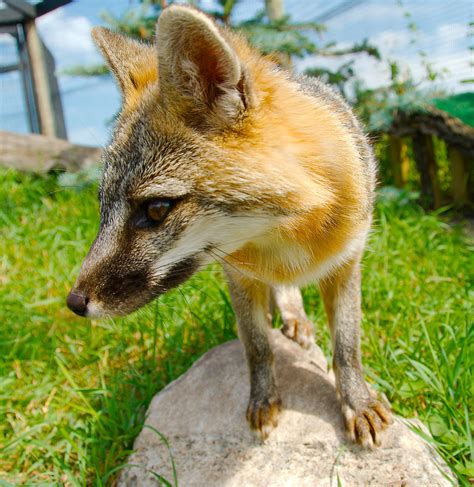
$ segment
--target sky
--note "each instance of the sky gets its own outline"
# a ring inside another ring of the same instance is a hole
[[[335,6],[353,3],[353,7],[326,20],[326,32],[315,39],[319,45],[334,41],[342,48],[367,38],[380,49],[383,58],[397,60],[404,70],[410,69],[416,80],[423,76],[419,52],[426,52],[426,57],[436,70],[445,73],[437,82],[437,86],[453,93],[471,90],[472,85],[462,84],[461,80],[474,77],[473,69],[472,32],[469,38],[468,24],[474,20],[474,2],[467,0],[356,0],[350,2],[341,0],[284,0],[285,10],[297,21],[317,20]],[[110,77],[94,78],[73,77],[62,74],[64,69],[72,66],[98,64],[101,59],[90,37],[91,27],[104,24],[100,14],[105,10],[120,16],[131,6],[137,5],[137,0],[75,0],[70,4],[41,17],[37,22],[39,32],[55,59],[69,140],[75,143],[96,146],[106,144],[110,136],[111,120],[120,107],[120,97],[114,82]],[[21,132],[28,132],[19,73],[0,74],[0,129]],[[368,87],[375,87],[388,83],[388,63],[380,63],[362,53],[357,57],[355,68]],[[314,65],[334,68],[348,59],[341,58],[315,58],[310,56],[295,62],[297,72]],[[5,34],[0,34],[0,66],[16,61],[16,48],[12,38]],[[250,17],[263,8],[264,0],[242,0],[236,7],[235,16],[238,20]],[[408,27],[410,20],[416,24],[417,32],[412,32]],[[212,6],[214,0],[202,0],[203,6]],[[411,19],[406,17],[406,12],[411,13]]]

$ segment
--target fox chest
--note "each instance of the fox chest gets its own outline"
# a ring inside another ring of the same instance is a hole
[[[309,239],[309,241],[303,242],[296,240],[290,241],[282,239],[272,239],[248,244],[234,253],[230,254],[227,260],[230,265],[238,269],[243,273],[272,285],[283,284],[291,284],[302,285],[317,281],[329,275],[336,269],[362,251],[364,246],[368,230],[367,225],[345,238],[341,238],[337,235],[330,235],[325,239]]]

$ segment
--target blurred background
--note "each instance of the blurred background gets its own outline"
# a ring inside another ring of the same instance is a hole
[[[347,94],[353,98],[355,81],[368,90],[388,86],[394,81],[411,81],[418,89],[435,90],[448,94],[467,91],[466,81],[473,78],[471,42],[469,31],[474,7],[470,0],[445,1],[441,0],[311,0],[286,0],[279,14],[291,16],[287,23],[295,25],[301,24],[301,30],[284,30],[276,25],[274,31],[254,28],[252,38],[257,46],[267,51],[274,49],[289,51],[294,69],[299,72],[314,68],[325,69],[340,73],[329,80],[344,87]],[[36,22],[39,34],[54,58],[67,136],[71,142],[95,146],[106,143],[109,135],[108,124],[119,108],[119,94],[110,76],[94,77],[72,76],[69,72],[81,66],[85,68],[99,65],[102,61],[91,40],[90,33],[92,26],[106,24],[139,35],[139,25],[150,27],[148,18],[158,14],[160,2],[154,7],[151,2],[135,0],[76,0],[39,17]],[[0,86],[1,92],[0,129],[26,133],[31,130],[20,71],[5,69],[20,62],[15,36],[3,32],[0,36]],[[242,0],[232,3],[230,23],[238,27],[259,15],[266,8],[263,1]],[[223,12],[222,3],[205,0],[196,3],[208,12]],[[344,53],[364,46],[365,41],[379,52],[361,49],[359,54]],[[0,13],[6,9],[6,2],[0,2]],[[266,19],[261,19],[260,26],[265,25]]]
[[[380,178],[383,183],[419,191],[425,208],[438,208],[446,204],[472,209],[474,179],[469,162],[473,156],[472,128],[474,124],[473,65],[472,51],[473,5],[471,1],[371,0],[265,0],[195,0],[190,2],[216,18],[221,23],[244,34],[255,47],[274,58],[283,68],[321,78],[331,84],[345,96],[362,119],[374,143],[380,163]],[[115,30],[148,42],[153,42],[155,21],[168,0],[104,0],[100,2],[85,0],[0,0],[0,129],[16,133],[42,133],[87,146],[101,146],[107,143],[120,102],[118,91],[91,39],[90,32],[93,25],[106,25]]]

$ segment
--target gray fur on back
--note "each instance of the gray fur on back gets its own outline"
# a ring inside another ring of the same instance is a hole
[[[358,149],[361,160],[365,168],[368,188],[371,195],[374,191],[376,182],[377,164],[372,149],[360,123],[350,106],[337,90],[322,81],[318,78],[301,75],[297,75],[292,78],[300,87],[305,93],[315,98],[322,104],[330,106],[331,110],[339,115],[342,123],[353,137]]]

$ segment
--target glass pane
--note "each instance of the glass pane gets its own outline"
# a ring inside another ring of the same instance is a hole
[[[5,130],[24,133],[29,131],[28,121],[24,97],[22,80],[20,72],[17,70],[12,71],[0,74],[0,130]],[[18,63],[18,57],[16,43],[10,34],[0,34],[0,67],[6,67]]]

